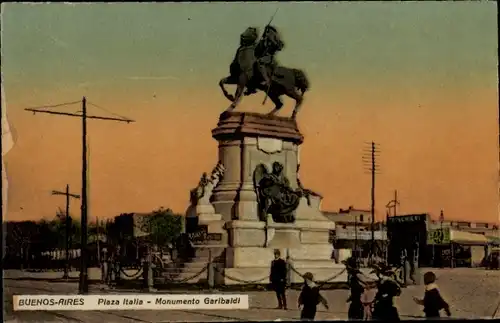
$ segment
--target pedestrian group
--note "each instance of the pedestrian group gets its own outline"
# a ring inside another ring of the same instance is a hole
[[[382,263],[374,266],[371,273],[376,275],[378,279],[374,281],[367,281],[359,269],[356,260],[352,257],[343,262],[347,270],[350,295],[346,302],[349,303],[348,320],[400,321],[399,313],[394,303],[394,298],[401,295],[401,289],[402,285],[392,268]],[[423,299],[414,298],[415,303],[422,306],[426,318],[435,319],[439,317],[442,309],[447,316],[451,316],[449,305],[442,297],[436,283],[436,275],[432,272],[425,272],[424,277],[425,291]],[[303,274],[304,284],[298,299],[298,306],[301,311],[300,320],[315,320],[318,304],[322,304],[328,310],[328,304],[325,298],[320,294],[320,286],[314,282],[314,277],[312,273],[308,272]],[[278,304],[278,309],[287,309],[287,302],[285,292],[287,284],[287,262],[281,258],[280,250],[275,250],[274,254],[275,258],[271,264],[270,280],[272,288],[276,293]]]

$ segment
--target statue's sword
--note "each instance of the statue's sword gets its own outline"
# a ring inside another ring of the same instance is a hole
[[[263,101],[262,105],[266,105],[265,104],[267,100],[269,91],[271,86],[272,80],[274,73],[274,68],[270,77],[270,81],[267,88],[265,97]],[[278,11],[279,7],[278,7],[275,12],[272,16],[268,24],[266,25],[265,30],[269,27],[273,20],[275,16]],[[267,53],[267,49],[266,47],[266,51]]]

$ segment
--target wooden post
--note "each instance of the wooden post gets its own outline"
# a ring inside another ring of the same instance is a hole
[[[213,290],[213,289],[215,285],[215,276],[214,269],[215,264],[213,262],[212,255],[212,251],[210,247],[208,250],[209,251],[208,262],[207,267],[208,265],[207,272],[207,279],[209,290]]]
[[[62,192],[53,190],[51,195],[65,195],[66,197],[65,223],[65,253],[66,263],[64,269],[63,279],[69,278],[69,271],[70,267],[69,262],[69,250],[72,242],[71,238],[71,234],[70,230],[72,221],[69,210],[70,208],[70,197],[77,199],[81,197],[76,194],[71,194],[69,190],[69,184],[67,184],[65,192]]]
[[[100,218],[96,217],[96,238],[97,256],[97,260],[99,265],[101,264],[101,260],[100,245],[100,233],[99,235],[100,228],[99,219]]]
[[[148,245],[147,250],[148,248],[148,254],[147,258],[148,266],[148,272],[147,277],[148,275],[147,287],[149,292],[153,292],[155,291],[154,286],[154,282],[153,263],[153,251],[151,245]]]
[[[87,247],[88,230],[87,207],[87,122],[86,99],[84,96],[82,102],[82,167],[81,178],[82,182],[81,195],[82,196],[81,201],[81,257],[79,283],[79,294],[88,294],[88,280],[87,263],[88,251]]]
[[[82,183],[81,206],[81,224],[82,228],[81,233],[81,261],[80,266],[79,289],[79,294],[86,294],[88,291],[88,283],[87,260],[88,255],[87,244],[88,233],[87,208],[87,197],[88,193],[87,178],[88,174],[87,169],[87,119],[91,118],[95,119],[126,122],[129,123],[134,121],[129,119],[123,118],[103,117],[99,116],[87,115],[87,111],[86,107],[87,101],[84,96],[82,100],[82,114],[66,112],[49,111],[44,109],[36,108],[28,108],[23,110],[35,113],[44,113],[48,114],[69,116],[82,118]],[[59,104],[52,107],[75,104],[79,102],[69,102],[67,103]],[[92,105],[102,109],[102,108],[92,103],[89,103]],[[46,108],[50,106],[45,106],[41,108]]]
[[[375,214],[375,175],[376,171],[375,152],[375,144],[373,141],[371,144],[371,170],[372,168],[371,177],[372,182],[371,189],[371,245],[371,258],[373,258],[374,254],[374,245],[375,241],[374,228],[375,218],[374,220]]]
[[[450,243],[451,251],[451,266],[449,267],[453,268],[455,267],[454,264],[455,266],[454,255],[454,246],[453,242]]]
[[[291,280],[292,269],[291,268],[289,249],[287,247],[286,252],[286,257],[287,275],[287,286],[291,286],[292,281]]]
[[[358,245],[357,228],[357,217],[358,216],[354,215],[354,222],[355,232],[354,249],[354,256],[353,254],[354,259],[356,262],[357,265],[358,263]]]

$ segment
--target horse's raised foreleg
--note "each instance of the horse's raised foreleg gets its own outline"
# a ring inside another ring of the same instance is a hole
[[[225,111],[229,112],[233,110],[237,107],[241,100],[248,80],[248,77],[245,75],[240,75],[236,90],[234,99],[231,105]]]
[[[234,102],[235,98],[232,94],[228,93],[224,85],[227,84],[233,84],[237,83],[233,81],[231,77],[225,77],[219,81],[219,85],[223,93],[223,94],[229,101]]]

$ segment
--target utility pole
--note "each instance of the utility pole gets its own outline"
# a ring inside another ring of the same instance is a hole
[[[368,147],[365,147],[363,157],[363,162],[366,170],[371,176],[371,243],[370,258],[373,259],[375,251],[375,234],[374,230],[375,222],[375,175],[380,173],[380,167],[377,162],[376,158],[379,157],[380,150],[378,144],[372,141],[370,142]]]
[[[394,199],[390,201],[386,204],[386,208],[388,209],[388,212],[391,208],[394,217],[397,216],[397,206],[401,205],[400,204],[400,202],[398,199],[398,193],[396,189],[394,192]],[[389,216],[389,211],[388,214]]]
[[[53,190],[51,195],[62,195],[66,196],[65,227],[65,253],[66,263],[64,269],[63,279],[69,279],[69,255],[70,241],[69,243],[70,232],[71,220],[69,211],[70,205],[70,197],[77,199],[80,199],[80,196],[76,194],[71,194],[69,191],[69,183],[66,186],[66,191],[62,192]]]
[[[354,215],[354,225],[355,233],[354,250],[354,258],[356,262],[357,265],[358,263],[358,239],[357,230],[358,232],[357,226],[358,228],[357,221],[357,215]]]
[[[386,206],[386,223],[390,222],[389,221],[389,217],[392,209],[392,216],[395,217],[397,216],[397,208],[400,204],[400,202],[398,199],[398,191],[396,190],[394,190],[394,198],[387,203]],[[386,258],[388,261],[388,252]]]
[[[397,206],[399,203],[397,195],[397,190],[395,190],[394,193],[394,208],[393,206],[394,212],[394,216],[398,215],[397,214]]]
[[[100,251],[100,226],[99,219],[100,218],[96,217],[96,238],[97,256],[98,264],[100,265],[101,261],[100,263],[101,258]]]
[[[82,169],[81,176],[82,180],[81,197],[81,258],[79,282],[79,294],[88,294],[88,277],[87,266],[88,248],[87,244],[88,236],[88,220],[87,216],[88,204],[88,187],[87,178],[88,174],[87,169],[87,119],[94,119],[124,122],[130,123],[135,121],[130,119],[122,117],[117,118],[96,116],[87,114],[87,101],[85,97],[83,97],[81,102],[82,106],[81,114],[75,113],[52,111],[43,110],[39,108],[28,108],[24,110],[36,113],[43,113],[68,116],[81,118],[82,124]],[[77,102],[70,102],[57,105],[41,107],[43,108],[60,106],[65,105],[74,104]],[[91,105],[104,110],[106,110],[94,104],[89,102]]]

